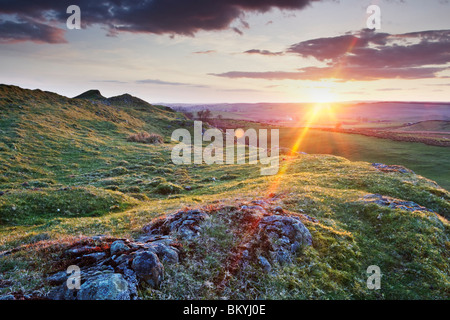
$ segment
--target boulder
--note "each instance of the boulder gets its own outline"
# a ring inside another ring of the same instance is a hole
[[[275,215],[263,217],[260,221],[257,233],[252,243],[253,250],[257,253],[259,252],[263,252],[273,260],[281,264],[292,263],[292,257],[304,246],[312,245],[312,237],[309,231],[298,217]]]
[[[130,248],[131,247],[127,246],[123,240],[116,240],[111,244],[110,251],[111,255],[117,255],[124,252],[129,250]]]
[[[67,281],[68,275],[65,271],[61,271],[47,277],[47,282],[51,285],[58,285],[63,283]]]
[[[47,298],[51,300],[76,300],[77,296],[78,290],[72,290],[67,287],[66,283],[64,283],[53,289],[47,294]]]
[[[157,244],[153,244],[153,248],[158,257],[162,263],[166,263],[175,264],[179,262],[179,255],[177,249],[174,248],[170,246],[160,243],[155,243]]]
[[[179,237],[183,239],[190,240],[194,238],[199,236],[201,228],[200,228],[199,224],[209,216],[207,214],[199,210],[189,210],[187,211],[180,211],[163,219],[159,219],[143,228],[144,231],[152,235],[156,234],[167,235],[173,232],[178,233]]]
[[[128,284],[121,274],[117,273],[111,274],[103,274],[93,278],[89,279],[84,283],[82,284],[80,289],[77,295],[77,300],[130,300],[130,296],[128,288]]]
[[[141,252],[137,252],[133,261],[131,267],[136,273],[137,278],[154,288],[159,288],[160,284],[164,277],[164,268],[160,261],[155,253],[148,251]]]

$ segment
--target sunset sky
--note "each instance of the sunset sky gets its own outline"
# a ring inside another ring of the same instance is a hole
[[[127,92],[153,103],[290,102],[369,100],[434,101],[450,101],[450,2],[446,0],[392,0],[388,1],[334,0],[160,0],[136,1],[127,0],[69,1],[43,0],[8,1],[0,0],[0,83],[16,85],[27,88],[48,90],[71,97],[90,89],[98,89],[107,97]],[[376,3],[381,9],[381,29],[373,31],[366,29],[367,7]],[[74,4],[81,8],[81,30],[68,30],[66,26],[67,7]]]

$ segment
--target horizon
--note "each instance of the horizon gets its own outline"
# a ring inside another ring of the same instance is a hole
[[[95,87],[109,97],[126,92],[147,101],[172,104],[251,103],[297,103],[371,101],[406,101],[447,102],[450,83],[450,23],[447,14],[450,2],[437,0],[425,2],[381,0],[364,2],[353,0],[344,3],[322,0],[307,0],[280,2],[269,0],[250,5],[245,1],[217,1],[205,7],[201,2],[185,6],[184,1],[175,1],[169,7],[160,0],[138,6],[132,3],[119,6],[109,2],[91,2],[79,0],[81,29],[68,29],[70,13],[66,12],[69,2],[51,2],[27,6],[27,2],[0,5],[0,67],[2,71],[0,81],[26,88],[37,88],[70,97]],[[367,29],[371,15],[367,10],[370,4],[380,7],[380,29]]]
[[[132,96],[140,99],[150,104],[155,105],[176,105],[176,107],[187,107],[205,105],[237,104],[247,105],[264,104],[351,104],[386,103],[391,103],[430,104],[450,104],[450,100],[446,101],[418,101],[396,100],[351,100],[347,101],[325,102],[305,102],[307,101],[288,102],[272,101],[274,102],[267,101],[245,102],[209,102],[211,103],[197,102],[188,103],[180,102],[163,102],[159,101],[155,102],[149,101],[141,97],[132,95],[130,94]],[[128,92],[118,92],[113,95],[106,96],[102,94],[102,90],[95,88],[89,89],[71,97],[55,91],[48,90],[44,90],[38,87],[30,88],[22,87],[15,84],[0,83],[0,85],[11,86],[19,87],[19,88],[27,90],[39,90],[54,93],[59,95],[70,99],[74,99],[78,96],[88,92],[96,90],[100,92],[101,95],[108,99],[110,98],[128,94]]]

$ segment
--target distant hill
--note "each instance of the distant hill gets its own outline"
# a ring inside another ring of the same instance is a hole
[[[92,89],[94,90],[89,90],[73,98],[76,99],[81,99],[94,100],[98,100],[103,101],[101,100],[106,100],[107,98],[101,95],[100,91],[96,89]]]
[[[362,119],[371,122],[376,122],[385,121],[402,123],[433,120],[441,120],[450,121],[450,103],[405,102],[360,102],[356,103],[331,103],[327,105],[332,108],[334,121],[357,121]],[[308,103],[234,103],[232,104],[188,105],[171,105],[179,110],[183,110],[196,111],[205,109],[209,109],[226,118],[240,120],[267,121],[293,121],[308,122],[303,117],[316,105]],[[327,118],[324,122],[329,122]]]
[[[435,120],[432,120],[428,121],[423,121],[409,125],[403,127],[396,130],[397,131],[419,131],[440,132],[449,132],[450,134],[450,121]]]

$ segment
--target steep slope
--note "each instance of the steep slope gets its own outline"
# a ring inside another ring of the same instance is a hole
[[[1,131],[0,149],[2,156],[0,160],[0,171],[7,181],[19,181],[32,178],[54,177],[56,172],[60,172],[73,164],[79,166],[87,165],[100,154],[111,154],[112,150],[126,145],[126,137],[130,134],[143,131],[166,135],[171,125],[175,125],[185,118],[181,115],[176,113],[169,109],[153,106],[139,99],[129,96],[131,102],[114,98],[112,101],[120,101],[120,107],[106,103],[89,101],[94,95],[102,97],[93,90],[81,95],[88,98],[70,99],[53,93],[43,92],[39,90],[26,90],[12,86],[0,85],[0,109],[2,116],[0,122]]]

